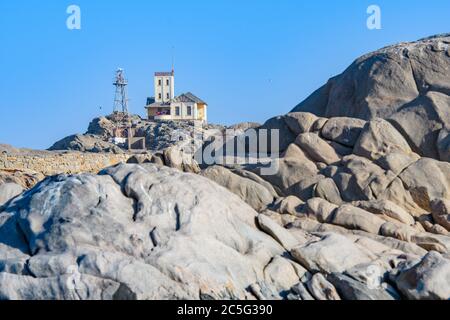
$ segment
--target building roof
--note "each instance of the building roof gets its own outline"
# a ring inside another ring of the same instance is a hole
[[[208,104],[190,92],[186,92],[188,93],[184,93],[178,96],[173,99],[174,102],[191,102],[203,104]]]
[[[189,102],[208,105],[208,104],[190,92],[187,93],[184,93],[176,97],[175,98],[168,102],[155,102],[155,100],[153,97],[147,98],[147,104],[146,108],[153,108],[170,107],[171,102]]]
[[[170,103],[155,102],[153,103],[148,105],[144,108],[155,108],[170,107]]]
[[[155,72],[155,76],[174,76],[174,71],[170,71],[172,72]]]

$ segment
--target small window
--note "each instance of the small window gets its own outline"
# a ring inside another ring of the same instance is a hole
[[[190,116],[192,115],[192,108],[193,107],[189,106],[187,108],[187,115]]]
[[[158,96],[159,96],[159,99],[162,99],[162,94],[160,92]]]
[[[171,98],[170,97],[170,94],[168,92],[166,95],[167,99]]]
[[[175,110],[175,114],[176,116],[180,116],[180,107],[176,107]]]
[[[166,85],[169,86],[170,82],[168,78],[166,81]]]
[[[160,78],[158,81],[158,85],[161,86],[162,85],[162,81]]]

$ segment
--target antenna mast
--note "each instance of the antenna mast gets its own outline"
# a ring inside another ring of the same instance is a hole
[[[125,77],[123,69],[119,68],[116,72],[116,76],[113,84],[116,88],[115,93],[114,105],[113,109],[114,113],[122,112],[124,115],[128,115],[129,111],[128,110],[128,99],[127,88],[128,82]]]

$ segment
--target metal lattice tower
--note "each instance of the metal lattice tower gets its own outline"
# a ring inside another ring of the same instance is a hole
[[[113,109],[114,113],[120,112],[124,114],[124,115],[128,115],[129,111],[128,110],[128,99],[127,88],[128,82],[125,77],[124,74],[124,70],[120,68],[116,71],[116,76],[113,84],[116,88],[115,92],[114,107]]]

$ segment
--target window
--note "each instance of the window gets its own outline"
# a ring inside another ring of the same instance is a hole
[[[162,100],[162,94],[160,92],[158,96],[160,100],[161,98]]]
[[[158,85],[161,86],[162,85],[162,81],[160,78],[158,81]]]
[[[170,97],[169,93],[167,93],[166,96],[167,99],[171,98]]]
[[[189,106],[187,108],[187,115],[190,116],[192,115],[192,108],[193,107]]]
[[[169,83],[169,79],[166,80],[166,85],[169,86],[170,82]]]
[[[175,107],[175,114],[176,116],[180,116],[180,107]]]

